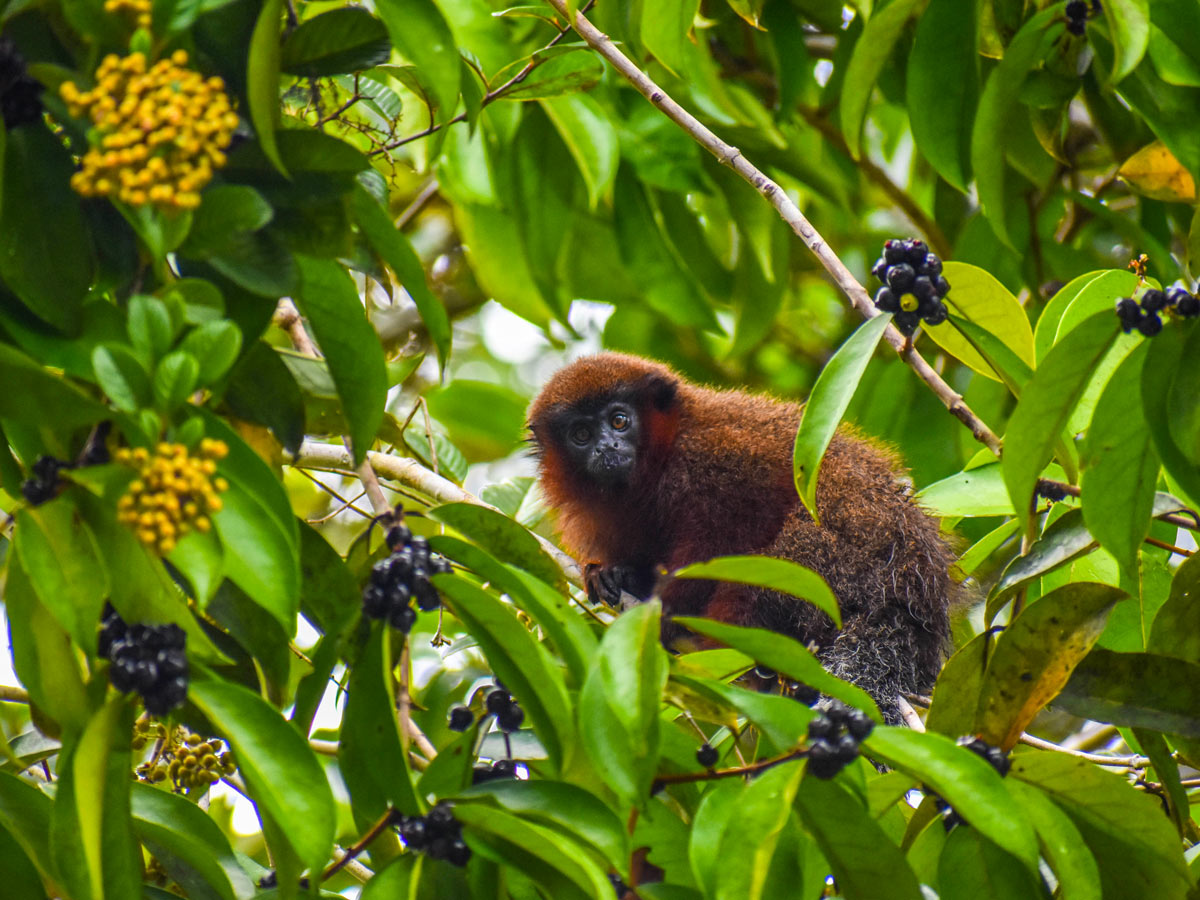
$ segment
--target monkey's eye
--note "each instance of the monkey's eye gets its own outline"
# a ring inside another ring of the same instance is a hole
[[[581,446],[589,443],[592,437],[591,427],[581,423],[572,427],[569,434],[570,439],[576,444]]]
[[[630,417],[625,413],[620,411],[616,411],[610,416],[609,423],[612,428],[617,431],[623,431],[630,425]]]

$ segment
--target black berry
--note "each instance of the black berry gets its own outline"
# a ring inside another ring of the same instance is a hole
[[[454,707],[450,712],[448,726],[450,730],[458,732],[464,732],[471,727],[474,722],[474,716],[470,710],[464,706]]]
[[[111,605],[106,605],[102,618],[98,644],[99,655],[110,660],[109,678],[114,687],[124,693],[135,691],[141,695],[147,712],[162,717],[185,702],[187,693],[189,668],[186,653],[186,632],[175,624],[153,625],[142,623],[127,625]]]
[[[852,735],[847,733],[838,738],[834,746],[833,744],[835,757],[843,764],[848,764],[857,758],[859,747],[858,742]]]
[[[1124,332],[1128,333],[1138,326],[1145,314],[1140,305],[1132,298],[1120,298],[1116,303],[1116,311]]]
[[[837,757],[837,751],[828,741],[821,739],[814,742],[808,751],[808,771],[818,778],[825,780],[833,778],[842,768],[843,764]]]
[[[421,850],[426,846],[428,839],[426,821],[421,817],[406,817],[402,818],[399,827],[400,836],[408,847],[414,850]]]
[[[1088,13],[1088,5],[1082,0],[1072,0],[1066,4],[1064,9],[1067,30],[1073,35],[1081,36],[1085,33]]]
[[[875,296],[875,306],[883,312],[889,312],[894,313],[899,311],[899,301],[893,291],[888,287],[884,286],[879,289]]]
[[[1183,297],[1179,298],[1175,304],[1175,312],[1182,317],[1191,318],[1200,316],[1200,297],[1185,292]]]
[[[864,712],[857,709],[853,709],[847,719],[846,726],[848,731],[856,740],[861,741],[868,737],[875,725],[874,721]]]
[[[1141,305],[1144,310],[1149,313],[1159,312],[1168,305],[1168,298],[1166,293],[1157,289],[1149,289],[1142,294],[1141,299]]]
[[[53,499],[57,494],[60,486],[59,473],[64,469],[70,468],[69,464],[50,456],[43,455],[36,460],[30,470],[30,477],[21,484],[21,494],[30,504],[35,506]]]
[[[1162,323],[1161,319],[1157,313],[1147,313],[1137,324],[1137,328],[1145,337],[1153,337],[1162,331]]]
[[[943,266],[941,259],[936,254],[928,253],[920,266],[920,273],[931,278],[941,274]]]
[[[921,311],[920,314],[923,315],[925,323],[929,326],[933,327],[942,324],[948,317],[948,309],[940,300],[931,302],[928,312]]]
[[[497,724],[500,729],[505,732],[518,731],[524,719],[524,711],[514,699],[505,711],[497,715]]]
[[[968,736],[959,739],[959,744],[984,759],[1002,776],[1006,775],[1012,765],[1007,754],[998,747],[992,746],[980,738]]]
[[[488,713],[499,716],[508,710],[513,701],[512,696],[505,690],[501,688],[497,688],[488,694],[485,701],[485,707]]]
[[[827,739],[836,735],[838,728],[834,721],[826,716],[821,715],[810,721],[808,725],[807,733],[810,740]]]
[[[431,552],[427,539],[414,535],[402,522],[387,529],[385,539],[391,554],[372,568],[368,584],[363,591],[363,614],[369,618],[386,620],[391,626],[404,633],[410,631],[416,619],[416,612],[410,605],[414,599],[420,611],[432,611],[441,607],[441,598],[429,579],[432,574],[440,574],[452,571],[448,561],[438,554]]]
[[[887,282],[892,291],[899,294],[910,291],[917,276],[913,267],[906,263],[899,263],[889,268],[887,272]]]
[[[719,759],[719,755],[716,749],[706,742],[699,747],[696,753],[696,758],[698,763],[705,768],[710,769],[714,767]]]

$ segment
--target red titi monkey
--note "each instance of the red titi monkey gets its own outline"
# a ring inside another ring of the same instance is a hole
[[[688,383],[664,365],[632,356],[604,353],[579,360],[558,372],[535,398],[529,417],[545,496],[558,513],[563,543],[584,565],[589,596],[615,605],[623,590],[642,600],[653,594],[659,568],[672,569],[722,555],[759,554],[792,560],[821,573],[839,600],[843,629],[812,605],[792,597],[756,587],[699,580],[675,580],[662,589],[666,643],[679,634],[668,617],[696,614],[729,623],[773,629],[812,645],[826,668],[872,693],[889,723],[899,723],[898,694],[928,692],[936,679],[949,635],[948,608],[956,586],[947,575],[953,556],[935,521],[912,502],[895,457],[845,426],[837,432],[821,465],[816,496],[821,525],[815,524],[799,500],[793,482],[792,454],[802,406],[742,392],[712,390]]]

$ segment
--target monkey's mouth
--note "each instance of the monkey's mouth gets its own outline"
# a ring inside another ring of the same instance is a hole
[[[633,459],[631,455],[617,450],[596,450],[590,459],[588,468],[591,475],[600,485],[607,487],[621,486],[627,482],[632,469]]]

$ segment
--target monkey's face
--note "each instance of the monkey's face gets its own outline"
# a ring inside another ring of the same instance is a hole
[[[642,428],[637,411],[630,403],[620,400],[614,400],[597,409],[588,410],[576,409],[561,419],[557,428],[560,444],[575,470],[600,487],[608,489],[625,487],[631,480],[637,460]]]

